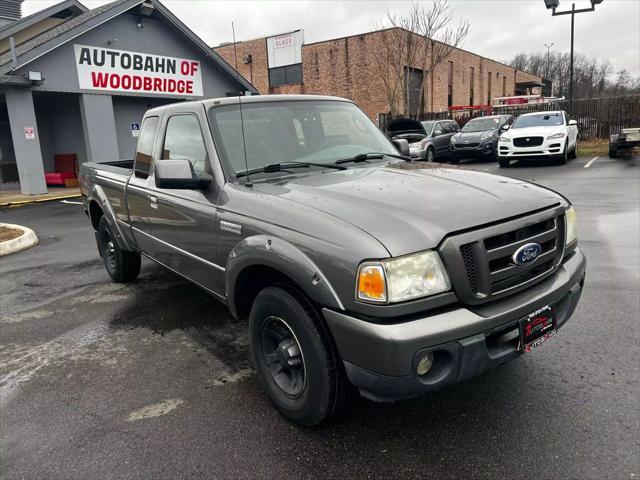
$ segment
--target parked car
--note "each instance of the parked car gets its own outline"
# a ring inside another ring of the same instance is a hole
[[[576,120],[570,120],[565,111],[548,111],[523,114],[519,116],[507,130],[501,134],[498,143],[498,159],[500,167],[505,168],[509,166],[511,160],[522,158],[557,158],[563,165],[568,159],[577,157],[577,145],[578,129]]]
[[[456,164],[463,158],[490,158],[495,159],[496,155],[498,139],[504,126],[512,124],[514,116],[509,115],[493,115],[473,119],[467,122],[460,131],[452,136],[449,145],[449,162]]]
[[[388,131],[391,138],[400,138],[405,139],[409,142],[410,152],[410,157],[431,162],[436,159],[446,157],[448,150],[448,145],[451,137],[459,130],[459,126],[455,120],[444,120],[424,121],[420,122],[412,119],[397,119],[390,122],[388,126]]]
[[[609,158],[617,158],[620,153],[626,152],[630,152],[635,148],[640,146],[640,128],[628,128],[626,129],[622,129],[619,134],[610,135],[609,146]]]
[[[344,406],[355,386],[364,397],[380,401],[412,397],[466,379],[515,358],[548,340],[571,316],[582,293],[586,260],[577,245],[576,214],[567,198],[528,182],[459,169],[431,168],[399,155],[394,145],[355,104],[341,98],[300,95],[243,97],[241,117],[238,96],[154,107],[144,115],[134,160],[83,164],[79,172],[84,203],[108,274],[117,282],[131,282],[138,276],[142,255],[188,279],[225,304],[236,319],[248,321],[250,351],[257,378],[278,412],[303,425],[315,425]],[[404,138],[394,142],[404,152],[409,146]]]

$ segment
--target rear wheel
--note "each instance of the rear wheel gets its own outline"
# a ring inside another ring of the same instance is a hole
[[[314,309],[305,298],[293,289],[286,286],[266,288],[259,293],[252,306],[250,317],[250,336],[251,356],[259,382],[278,411],[288,419],[305,426],[316,425],[345,406],[352,388],[348,381],[341,361],[335,350],[326,327]]]
[[[102,216],[99,221],[98,228],[98,240],[99,250],[108,273],[112,280],[118,283],[125,283],[130,282],[136,279],[140,271],[141,263],[141,257],[139,253],[122,250],[118,244],[114,234],[106,218]]]

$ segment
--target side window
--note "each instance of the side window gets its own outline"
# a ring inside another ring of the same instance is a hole
[[[152,155],[153,145],[159,122],[159,117],[148,117],[144,120],[138,140],[135,157],[135,162],[134,169],[136,177],[143,178],[147,178],[149,174],[152,162]]]
[[[192,115],[177,115],[170,118],[167,125],[163,149],[162,160],[173,159],[186,159],[192,162],[195,172],[206,173],[207,154],[198,119]]]
[[[434,134],[436,131],[440,131],[440,134],[445,133],[445,126],[446,126],[444,122],[437,122],[434,128]]]

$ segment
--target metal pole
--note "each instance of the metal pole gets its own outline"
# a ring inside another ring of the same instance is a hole
[[[570,57],[570,80],[569,91],[570,109],[570,113],[573,114],[573,105],[574,97],[573,93],[574,87],[574,26],[575,8],[575,4],[572,4],[571,19],[571,34]]]

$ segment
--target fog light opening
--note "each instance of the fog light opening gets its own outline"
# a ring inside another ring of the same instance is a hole
[[[433,364],[433,353],[428,353],[422,357],[418,363],[417,368],[417,373],[419,376],[423,376],[427,374],[430,370]]]

